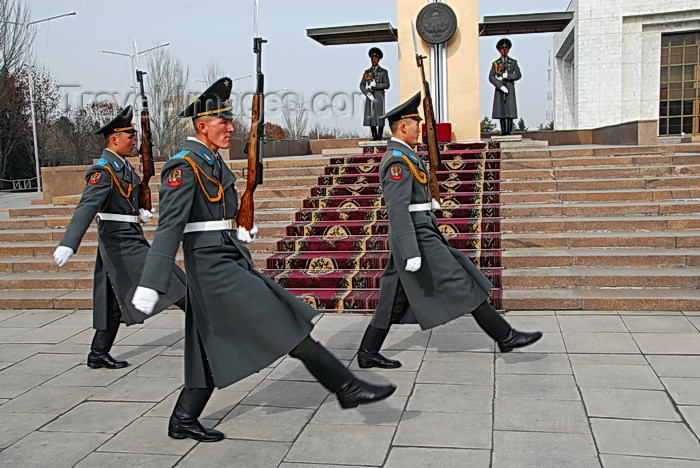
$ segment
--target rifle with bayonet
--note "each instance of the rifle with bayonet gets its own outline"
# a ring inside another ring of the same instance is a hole
[[[259,37],[253,37],[253,51],[256,55],[257,66],[256,75],[257,82],[256,89],[252,102],[252,114],[251,125],[247,147],[247,156],[248,160],[246,189],[241,198],[237,220],[239,225],[250,231],[254,224],[254,192],[257,186],[263,183],[263,167],[262,163],[263,151],[262,145],[264,140],[264,76],[261,69],[262,44],[268,42]]]
[[[429,84],[425,78],[425,73],[423,63],[424,56],[420,55],[418,51],[415,33],[415,29],[412,20],[411,24],[416,61],[417,65],[420,70],[424,91],[423,107],[426,129],[426,135],[429,158],[430,186],[431,196],[439,203],[441,202],[439,184],[437,176],[437,169],[441,161],[436,129],[436,124]]]
[[[137,80],[140,85],[140,91],[142,103],[142,108],[140,113],[141,131],[141,143],[139,152],[141,158],[142,180],[139,186],[139,194],[138,207],[152,212],[152,208],[151,191],[149,186],[149,182],[155,171],[154,167],[153,152],[153,148],[150,125],[150,121],[147,98],[144,90],[143,77],[146,73],[136,69]]]

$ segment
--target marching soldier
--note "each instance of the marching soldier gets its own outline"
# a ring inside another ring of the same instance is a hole
[[[149,245],[138,222],[147,222],[153,219],[153,213],[138,207],[140,178],[127,160],[136,145],[136,131],[132,123],[133,110],[128,106],[118,115],[94,134],[105,136],[106,146],[99,161],[87,171],[85,188],[64,235],[53,255],[59,267],[63,266],[76,251],[93,218],[97,220],[98,234],[98,249],[95,263],[93,293],[93,326],[96,330],[87,359],[87,365],[91,368],[104,368],[113,369],[126,367],[129,362],[115,360],[109,353],[117,334],[120,322],[130,325],[143,322],[148,316],[135,308],[130,302],[147,256]],[[172,279],[170,286],[154,308],[158,312],[175,303],[184,310],[185,274],[178,266],[172,265],[167,276]]]
[[[516,60],[508,56],[509,51],[512,45],[511,40],[504,38],[498,41],[496,48],[499,50],[501,57],[492,63],[489,75],[489,81],[495,87],[492,112],[492,118],[500,120],[501,135],[511,135],[513,130],[513,120],[518,118],[515,88],[514,82],[518,80],[522,77],[518,64]]]
[[[497,342],[501,352],[508,352],[515,348],[530,345],[541,338],[541,332],[525,333],[514,330],[487,301],[492,284],[468,258],[458,250],[450,247],[440,231],[433,210],[439,208],[438,202],[430,197],[430,173],[410,146],[420,143],[420,118],[418,111],[420,93],[386,114],[393,135],[380,162],[380,180],[390,223],[389,236],[390,258],[381,279],[379,304],[361,342],[358,353],[359,367],[399,368],[402,363],[384,357],[379,352],[392,323],[418,323],[423,330],[433,328],[471,312],[482,329]]]
[[[317,311],[256,270],[246,244],[256,240],[257,226],[249,230],[237,225],[238,205],[234,174],[222,161],[217,150],[228,148],[233,130],[231,106],[228,102],[232,83],[230,78],[221,78],[179,115],[183,118],[192,118],[196,135],[184,141],[183,150],[166,163],[162,171],[160,194],[160,216],[157,231],[133,302],[142,312],[149,313],[160,296],[168,290],[170,279],[161,273],[170,270],[181,239],[188,274],[185,337],[185,383],[169,421],[168,436],[178,439],[190,438],[212,443],[225,437],[220,431],[203,427],[198,420],[215,387],[222,388],[264,368],[286,353],[301,360],[314,377],[335,394],[344,409],[386,398],[395,391],[394,385],[375,386],[357,379],[329,351],[309,337]]]
[[[363,72],[363,75],[359,86],[362,93],[366,96],[363,126],[370,126],[372,136],[372,140],[382,140],[385,119],[382,117],[385,111],[385,90],[390,87],[388,72],[387,70],[379,66],[379,62],[383,57],[383,53],[378,47],[373,47],[368,51],[372,66]]]

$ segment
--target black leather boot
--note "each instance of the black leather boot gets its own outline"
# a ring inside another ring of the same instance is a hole
[[[373,385],[356,378],[340,361],[321,345],[317,343],[312,351],[300,358],[305,366],[314,377],[331,392],[335,393],[341,407],[345,409],[354,408],[361,404],[369,403],[387,398],[397,389],[394,385]],[[289,353],[296,358],[300,354]]]
[[[114,359],[109,353],[116,337],[120,323],[121,312],[116,302],[116,297],[108,300],[108,306],[110,309],[110,316],[108,317],[106,330],[96,330],[91,345],[87,360],[87,366],[94,369],[100,368],[115,369],[124,368],[130,364],[126,361],[119,361]]]
[[[513,119],[506,119],[507,123],[507,135],[512,135],[513,129]]]
[[[382,329],[369,325],[366,330],[360,345],[357,356],[358,364],[361,368],[368,368],[375,367],[392,369],[402,367],[401,361],[388,359],[381,355],[379,351],[388,333],[389,329]]]
[[[525,332],[520,332],[512,328],[491,304],[486,301],[471,313],[478,324],[492,339],[498,343],[499,349],[502,353],[510,352],[515,348],[527,346],[539,340],[542,336],[541,331],[529,333]]]
[[[377,137],[377,133],[376,126],[370,126],[372,136],[371,140],[374,141],[376,141]]]
[[[377,129],[377,140],[383,140],[383,138],[384,126],[378,126]]]
[[[198,419],[213,391],[213,388],[183,388],[177,402],[169,421],[168,436],[175,439],[182,439],[189,438],[203,442],[214,442],[222,440],[225,436],[222,432],[214,429],[209,429],[202,426]]]
[[[507,119],[499,119],[501,134],[502,135],[506,135],[507,133]]]
[[[527,346],[536,342],[542,337],[542,333],[538,331],[536,332],[521,332],[514,329],[511,329],[506,339],[498,342],[499,350],[503,353],[509,352],[516,348]]]

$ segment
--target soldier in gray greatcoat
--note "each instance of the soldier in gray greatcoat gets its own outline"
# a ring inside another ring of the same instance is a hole
[[[430,175],[424,164],[410,146],[420,142],[420,117],[418,111],[421,96],[419,92],[411,99],[386,114],[393,135],[380,162],[380,179],[389,219],[389,244],[391,255],[381,279],[379,304],[361,342],[358,354],[358,365],[363,368],[375,367],[396,368],[401,366],[401,362],[385,358],[379,351],[392,323],[418,323],[424,331],[471,313],[484,331],[497,342],[501,353],[536,342],[543,335],[539,332],[527,333],[515,331],[487,301],[492,284],[468,258],[458,250],[450,247],[439,229],[433,210],[439,208],[438,202],[430,196]]]
[[[519,80],[522,76],[516,59],[507,56],[512,45],[511,41],[506,38],[499,40],[496,47],[500,54],[500,58],[493,62],[489,74],[489,81],[495,87],[492,112],[492,118],[499,119],[501,131],[501,135],[511,135],[513,130],[513,120],[518,118],[515,88],[515,81]]]
[[[363,125],[370,127],[372,135],[372,140],[381,140],[385,123],[385,119],[382,117],[385,111],[385,90],[390,87],[388,72],[387,70],[379,66],[379,62],[383,57],[383,53],[378,47],[373,47],[368,51],[372,66],[364,71],[359,86],[361,91],[366,97],[364,111],[364,116]]]
[[[85,188],[64,235],[53,255],[59,267],[64,265],[77,249],[93,218],[97,220],[98,234],[98,250],[95,263],[93,291],[93,326],[96,330],[86,364],[92,368],[107,368],[112,369],[126,367],[129,362],[115,360],[109,353],[117,334],[120,322],[130,325],[143,322],[148,316],[134,307],[131,301],[147,255],[149,246],[139,222],[147,222],[154,218],[152,213],[138,206],[140,177],[135,172],[126,158],[130,156],[136,144],[136,132],[132,123],[132,108],[128,105],[117,117],[95,133],[106,137],[106,147],[100,160],[87,171]],[[166,294],[161,297],[154,310],[160,311],[175,303],[184,310],[185,274],[177,265],[173,265],[168,276],[172,280]]]
[[[238,205],[234,174],[222,161],[217,150],[229,148],[233,129],[231,108],[228,100],[232,83],[230,78],[221,78],[179,115],[193,119],[196,136],[185,141],[182,150],[164,165],[161,176],[159,225],[133,302],[142,312],[149,313],[155,302],[169,287],[169,278],[161,273],[171,269],[181,239],[187,273],[187,301],[185,331],[185,383],[169,421],[168,436],[178,439],[190,438],[210,442],[221,440],[225,436],[219,431],[203,427],[198,420],[215,387],[222,388],[264,368],[286,354],[299,358],[309,371],[338,398],[341,407],[348,408],[386,398],[394,392],[395,386],[374,386],[358,379],[326,349],[310,337],[316,310],[255,269],[247,244],[254,240],[258,228],[254,226],[250,231],[237,225]]]

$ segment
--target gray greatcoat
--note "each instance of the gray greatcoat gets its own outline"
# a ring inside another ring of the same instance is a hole
[[[93,291],[93,328],[100,330],[106,330],[108,317],[108,295],[115,295],[122,314],[121,320],[128,325],[142,322],[149,316],[136,309],[131,302],[147,256],[149,245],[139,224],[125,222],[97,220],[98,236],[98,249],[95,263]],[[113,152],[105,149],[100,160],[86,172],[86,184],[80,201],[76,207],[71,220],[59,245],[69,247],[75,252],[90,224],[98,212],[128,215],[138,215],[138,202],[140,177]],[[185,294],[185,273],[176,265],[172,265],[168,277],[172,279],[170,286],[156,305],[154,314],[161,311],[183,298]],[[113,181],[112,173],[117,179]]]
[[[384,126],[386,120],[378,118],[385,114],[385,90],[389,89],[390,85],[388,71],[378,65],[376,69],[371,67],[364,71],[360,83],[359,87],[363,95],[367,96],[368,91],[374,96],[374,102],[366,97],[365,101],[363,126]],[[374,77],[376,84],[374,90],[370,90],[369,84],[372,80],[366,77]]]
[[[495,87],[492,111],[492,118],[497,119],[513,119],[518,118],[515,88],[514,82],[521,79],[522,75],[516,60],[506,56],[505,62],[501,57],[491,64],[489,79],[490,83]],[[508,78],[498,79],[506,69],[508,73]],[[509,92],[505,94],[498,88],[505,85]],[[498,67],[498,74],[496,69]]]
[[[185,388],[207,388],[212,376],[215,387],[223,388],[267,366],[296,347],[313,329],[311,321],[317,311],[256,270],[249,251],[232,230],[220,230],[183,233],[186,223],[237,218],[238,199],[234,184],[236,177],[218,155],[196,139],[191,138],[184,141],[183,150],[165,164],[161,174],[159,222],[140,285],[162,292],[168,289],[169,278],[161,273],[171,269],[181,239],[188,278],[185,335]],[[217,200],[218,187],[214,181],[221,183],[223,195]]]
[[[487,299],[492,284],[470,260],[460,251],[450,247],[438,228],[436,217],[431,211],[408,212],[408,205],[431,202],[429,186],[430,175],[423,163],[408,146],[393,137],[387,144],[387,150],[380,163],[380,180],[389,217],[389,244],[391,256],[382,276],[380,288],[380,299],[371,324],[377,328],[388,329],[391,323],[418,323],[423,330],[443,324],[474,310]],[[406,259],[421,257],[422,267],[416,272],[405,271]]]

